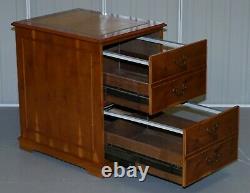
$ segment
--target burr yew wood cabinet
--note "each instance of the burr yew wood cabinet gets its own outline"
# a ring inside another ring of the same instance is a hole
[[[82,167],[94,175],[100,176],[102,167],[115,161],[125,165],[150,165],[149,173],[179,184],[185,187],[210,174],[237,159],[238,133],[238,107],[231,108],[223,112],[190,102],[192,99],[206,94],[207,54],[207,41],[203,40],[185,45],[163,40],[164,23],[160,23],[115,15],[103,15],[98,12],[79,9],[75,9],[12,23],[15,28],[16,40],[21,129],[20,148],[30,151],[38,151]]]

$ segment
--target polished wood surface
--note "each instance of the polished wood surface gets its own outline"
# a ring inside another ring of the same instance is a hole
[[[218,115],[202,121],[195,125],[186,129],[184,135],[186,143],[186,146],[184,152],[184,156],[188,156],[193,153],[212,144],[229,137],[238,133],[238,126],[239,107],[234,107]]]
[[[37,150],[44,149],[45,153],[52,152],[61,152],[56,154],[63,160],[68,160],[66,156],[72,156],[79,160],[83,160],[77,164],[83,166],[83,163],[91,163],[100,167],[104,164],[104,153],[103,108],[103,95],[102,64],[102,52],[101,45],[81,41],[81,40],[67,38],[48,33],[16,27],[15,29],[16,33],[17,47],[19,88],[21,119],[21,129],[20,146],[26,149]]]
[[[100,12],[81,9],[72,10],[61,12],[17,22],[14,22],[12,25],[26,28],[40,30],[38,31],[49,32],[55,34],[83,40],[87,41],[96,42],[101,42],[107,44],[112,42],[119,41],[138,36],[142,33],[149,34],[161,30],[166,25],[163,23],[157,23],[138,19],[129,17],[125,17],[116,15],[102,15]]]
[[[191,99],[206,94],[206,68],[207,46],[207,40],[200,41],[178,48],[167,48],[161,45],[140,40],[132,40],[127,42],[118,44],[107,49],[110,51],[142,59],[149,60],[149,67],[138,64],[123,61],[105,57],[104,62],[104,84],[124,90],[132,92],[139,95],[147,96],[149,100],[148,104],[138,104],[134,101],[122,99],[116,96],[107,95],[106,98],[108,101],[153,115],[173,105],[181,103]],[[202,72],[198,72],[202,69]]]
[[[201,70],[197,71],[180,76],[173,80],[167,80],[158,84],[154,84],[153,87],[148,86],[149,92],[148,103],[142,103],[135,100],[122,97],[123,91],[122,89],[120,92],[121,97],[117,96],[111,94],[113,93],[105,93],[105,99],[109,102],[113,103],[136,110],[147,113],[151,115],[158,113],[169,107],[176,105],[191,99],[198,96],[204,95],[206,92],[206,69]],[[121,83],[114,84],[112,81],[113,85],[117,86],[121,85],[125,88]]]
[[[193,71],[195,69],[202,67],[206,67],[207,63],[207,42],[206,40],[202,40],[197,42],[185,45],[182,47],[174,49],[161,53],[150,56],[149,77],[149,83],[152,84],[156,82],[161,81],[171,76],[179,74],[185,72]]]
[[[43,145],[45,144],[35,142],[26,138],[21,138],[19,139],[20,147],[24,150],[25,150],[29,152],[35,151],[45,153],[53,157],[70,163],[86,169],[88,173],[101,178],[102,177],[101,172],[102,166],[105,165],[109,165],[110,163],[106,161],[103,164],[103,165],[93,163],[94,162],[84,159],[78,157],[57,149],[56,148],[52,148],[47,145]],[[46,137],[42,140],[47,140],[48,138]]]
[[[203,69],[202,70],[196,71],[182,76],[173,80],[161,82],[162,83],[151,85],[153,86],[148,88],[150,88],[149,93],[149,114],[154,114],[161,111],[167,107],[182,103],[196,97],[204,95],[206,92],[206,71],[207,70]]]
[[[105,162],[104,158],[103,93],[103,58],[102,56],[103,46],[112,43],[118,42],[159,31],[161,31],[165,24],[157,24],[153,22],[111,15],[104,16],[98,12],[76,9],[20,21],[14,23],[16,34],[18,75],[21,127],[20,145],[23,149],[40,151],[56,157],[63,160],[68,161],[85,168],[96,175],[100,175],[100,168]]]
[[[165,171],[162,171],[152,166],[150,173],[157,176],[180,184],[185,187],[216,171],[237,159],[238,143],[238,122],[239,108],[235,107],[215,115],[208,113],[202,118],[195,121],[192,119],[196,113],[198,117],[203,115],[200,111],[194,111],[186,109],[187,113],[181,114],[177,112],[177,108],[152,116],[148,116],[131,110],[124,110],[119,107],[115,107],[113,112],[128,115],[133,117],[151,121],[162,124],[183,129],[184,134],[180,135],[150,127],[145,126],[120,119],[105,119],[105,134],[106,144],[117,146],[126,150],[139,153],[147,157],[151,157],[167,163],[174,164],[180,168],[181,168],[181,175]],[[210,127],[208,126],[214,125],[215,122],[220,125],[217,129],[216,138],[210,136]],[[191,120],[188,112],[193,114]],[[187,153],[188,148],[192,149]],[[130,155],[128,152],[128,158]]]
[[[199,154],[194,155],[194,156],[187,159],[185,164],[186,166],[186,173],[185,171],[186,176],[184,176],[184,184],[182,185],[186,186],[189,185],[202,178],[212,173],[237,159],[238,144],[237,141],[238,136],[234,136],[221,143],[217,144],[211,148]]]
[[[165,179],[187,186],[231,162],[237,158],[238,129],[238,117],[239,109],[236,107],[218,115],[207,118],[203,121],[194,121],[160,112],[166,108],[183,102],[197,96],[205,94],[206,88],[206,41],[201,41],[176,49],[166,48],[135,40],[136,37],[150,35],[162,38],[163,24],[111,15],[104,16],[97,12],[78,9],[67,11],[13,23],[15,27],[16,37],[19,98],[20,108],[21,134],[19,139],[20,147],[28,151],[39,151],[87,169],[87,171],[97,176],[101,176],[101,167],[105,164],[110,165],[109,161],[105,160],[105,147],[110,144],[138,154],[143,157],[148,157],[166,163],[181,172],[177,175],[152,166],[150,173]],[[117,104],[141,111],[141,112],[132,111],[131,116],[146,116],[150,120],[180,128],[184,131],[184,135],[175,134],[154,128],[150,128],[130,122],[118,119],[114,120],[104,118],[103,108],[109,101]],[[103,58],[103,49],[116,49],[118,43],[122,43],[122,53],[149,59],[150,63],[149,69],[132,65],[124,62]],[[148,97],[149,102],[145,104],[136,102],[117,96],[105,93],[107,86],[129,91]]]

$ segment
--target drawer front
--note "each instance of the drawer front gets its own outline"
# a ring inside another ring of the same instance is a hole
[[[214,146],[208,150],[192,157],[187,159],[185,162],[184,171],[184,186],[185,186],[189,185],[198,180],[206,176],[228,164],[237,159],[237,135],[229,140],[226,141],[220,144],[218,144]]]
[[[184,135],[185,146],[184,153],[186,156],[191,154],[213,143],[215,143],[220,140],[224,139],[234,134],[237,134],[238,130],[238,118],[239,110],[238,106],[228,110],[215,116],[205,120],[185,130]]]
[[[205,94],[206,92],[206,71],[205,69],[200,71],[191,73],[171,81],[167,81],[160,84],[154,84],[149,87],[150,90],[149,95],[149,106],[150,114],[154,114],[163,110],[169,106],[182,103],[195,97],[197,97]]]
[[[189,71],[202,66],[206,66],[207,60],[207,41],[205,40],[201,40],[203,41],[196,42],[179,48],[173,49],[169,51],[153,55],[149,58],[149,83],[153,83],[164,79],[170,76]]]
[[[105,90],[104,95],[105,93],[105,100],[111,103],[117,104],[121,106],[127,107],[135,110],[147,113],[151,115],[158,113],[170,106],[184,102],[191,99],[205,94],[206,92],[206,70],[204,69],[199,71],[187,74],[178,78],[174,80],[166,81],[160,84],[148,85],[149,93],[149,97],[140,96],[135,93],[128,92],[114,88],[110,88],[109,90]]]

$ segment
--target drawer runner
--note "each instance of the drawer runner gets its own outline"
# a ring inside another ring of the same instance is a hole
[[[108,115],[109,116],[118,118],[130,121],[137,123],[138,123],[150,126],[161,129],[169,131],[176,133],[183,134],[183,130],[181,129],[166,125],[151,121],[144,119],[139,118],[131,116],[132,115],[127,115],[125,111],[123,112],[125,113],[118,113],[111,111],[116,109],[112,107],[114,106],[112,105],[105,107],[104,111],[104,115]]]
[[[148,66],[149,66],[149,64],[148,60],[145,60],[129,56],[118,53],[113,52],[104,50],[106,51],[103,51],[103,55],[109,57],[113,58],[127,61]],[[163,40],[159,40],[146,37],[141,37],[136,39],[152,43],[164,45],[173,48],[179,48],[185,45],[183,44],[182,44],[174,42]]]
[[[107,160],[116,161],[123,165],[127,166],[132,165],[136,165],[136,163],[142,164],[145,165],[164,171],[178,176],[182,176],[182,168],[179,166],[172,164],[167,163],[162,161],[151,158],[147,156],[143,155],[127,150],[120,148],[116,146],[110,145],[109,144],[105,146],[105,157]]]
[[[221,111],[207,107],[202,105],[190,103],[188,102],[186,103],[184,103],[183,106],[184,106],[198,110],[200,110],[210,113],[215,114],[219,114],[223,111]]]
[[[104,115],[121,119],[137,123],[145,125],[150,126],[164,130],[172,132],[183,135],[183,129],[178,128],[173,126],[171,126],[148,120],[144,118],[136,117],[120,109],[116,109],[115,105],[112,104],[107,106],[104,109]],[[217,110],[204,106],[191,103],[187,102],[187,103],[182,104],[182,106],[191,108],[192,109],[198,110],[213,114],[218,114],[222,112],[218,110]]]
[[[104,86],[104,90],[106,94],[121,98],[125,98],[124,99],[132,101],[137,103],[144,104],[148,104],[149,102],[149,101],[148,97],[140,95],[139,95],[136,93],[130,92],[120,89],[119,89],[112,87],[108,86]]]
[[[139,64],[145,65],[148,66],[149,64],[150,63],[146,60],[141,59],[129,56],[128,56],[121,54],[108,51],[103,51],[103,55],[109,57],[113,58],[127,61],[132,62]]]
[[[184,46],[184,44],[173,42],[172,41],[160,40],[155,39],[146,37],[141,37],[137,38],[137,39],[148,42],[152,43],[159,44],[174,48],[178,48]]]

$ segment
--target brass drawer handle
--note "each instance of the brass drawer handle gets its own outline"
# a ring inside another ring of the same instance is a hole
[[[172,89],[172,91],[173,95],[179,97],[184,96],[186,91],[188,87],[187,86],[187,81],[184,81],[180,87],[179,88],[177,87]]]
[[[216,123],[211,127],[206,128],[207,133],[212,136],[215,137],[217,137],[217,133],[219,128],[219,123]]]
[[[222,157],[222,154],[217,151],[215,151],[213,156],[210,157],[206,155],[205,158],[207,164],[211,166],[215,164],[220,162]]]
[[[175,64],[183,69],[187,69],[187,61],[188,57],[184,55],[181,56],[174,61]]]

